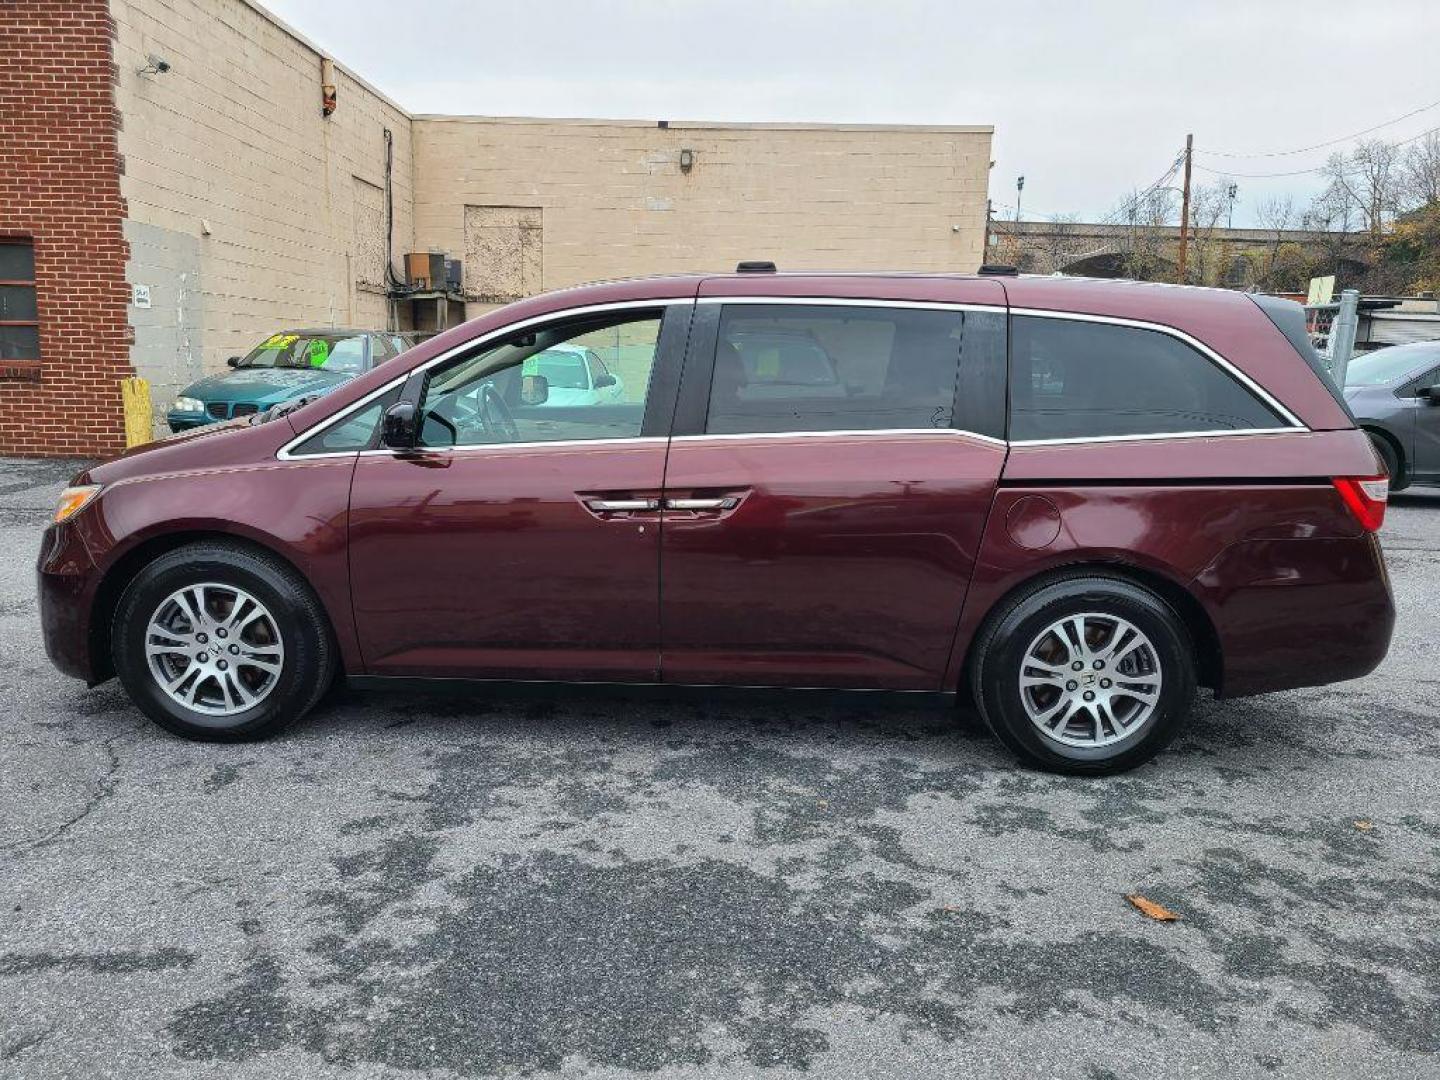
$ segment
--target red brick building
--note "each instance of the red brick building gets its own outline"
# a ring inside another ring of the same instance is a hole
[[[14,453],[88,455],[121,449],[124,442],[120,382],[133,373],[129,355],[127,248],[121,227],[126,208],[121,196],[112,50],[114,27],[105,0],[3,0],[0,4],[0,292],[0,448]]]

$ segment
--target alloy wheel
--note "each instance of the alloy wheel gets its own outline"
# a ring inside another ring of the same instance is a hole
[[[1157,652],[1149,638],[1135,625],[1115,615],[1091,612],[1064,616],[1037,635],[1026,650],[1019,675],[1020,697],[1029,719],[1044,736],[1066,746],[1092,748],[1110,746],[1135,735],[1155,711],[1162,687],[1162,671]]]
[[[185,709],[217,717],[232,716],[254,707],[276,687],[284,667],[285,651],[276,620],[266,606],[248,592],[231,585],[210,582],[186,586],[172,593],[156,608],[145,630],[145,654],[150,672],[163,693]]]

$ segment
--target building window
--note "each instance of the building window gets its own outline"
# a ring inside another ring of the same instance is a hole
[[[15,360],[39,360],[39,331],[35,281],[33,244],[29,239],[0,238],[0,362]]]

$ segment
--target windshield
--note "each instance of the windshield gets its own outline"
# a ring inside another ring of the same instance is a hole
[[[364,371],[365,335],[306,335],[294,333],[278,333],[267,339],[248,354],[237,367],[244,368],[307,368],[339,373],[356,374]]]
[[[1346,372],[1346,386],[1373,386],[1386,384],[1423,369],[1428,365],[1440,363],[1440,343],[1399,346],[1383,349],[1351,359]]]
[[[525,363],[525,373],[543,375],[551,388],[580,389],[588,389],[588,380],[582,356],[578,353],[554,351],[546,351],[528,359]]]

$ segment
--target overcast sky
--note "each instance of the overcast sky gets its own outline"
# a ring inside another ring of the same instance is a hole
[[[920,0],[665,0],[620,2],[548,0],[396,4],[377,0],[261,0],[286,21],[411,111],[509,115],[753,121],[992,124],[996,127],[990,193],[1003,216],[1013,216],[1017,175],[1026,176],[1022,210],[1029,219],[1074,212],[1091,221],[1111,211],[1124,193],[1156,181],[1194,131],[1198,166],[1230,171],[1239,187],[1234,223],[1249,224],[1263,199],[1289,193],[1302,205],[1320,184],[1314,174],[1260,179],[1241,175],[1312,169],[1337,147],[1278,157],[1228,158],[1199,153],[1204,150],[1276,153],[1331,140],[1389,120],[1440,99],[1440,0],[1374,0],[1365,3],[1279,0],[943,3]],[[1373,133],[1399,141],[1440,125],[1439,105]],[[1218,179],[1197,167],[1196,183]]]

